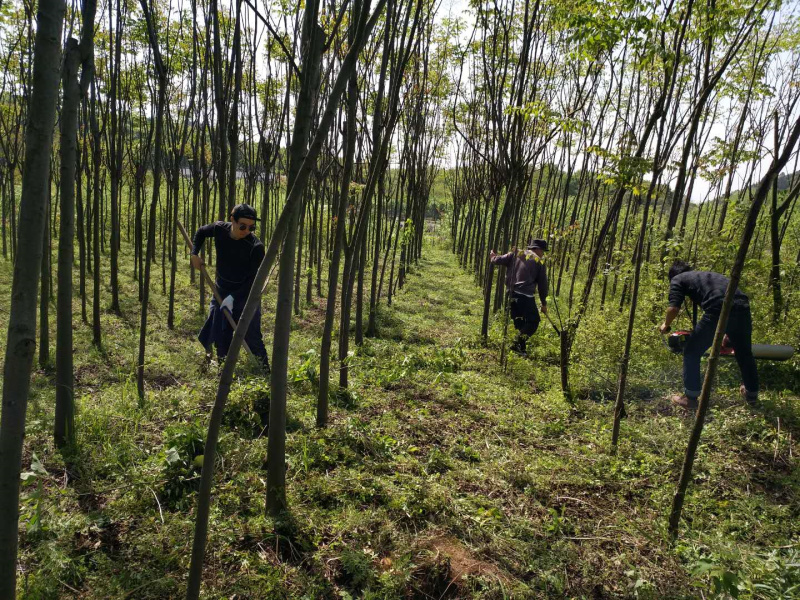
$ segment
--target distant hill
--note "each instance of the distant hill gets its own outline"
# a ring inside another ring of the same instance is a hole
[[[800,176],[800,171],[796,171],[794,174],[781,173],[778,178],[778,191],[781,192],[788,190],[791,186]],[[732,191],[730,199],[735,200],[749,189],[746,187],[744,188]],[[751,192],[755,192],[760,181],[761,180],[756,180],[750,187]],[[713,201],[721,201],[723,197],[721,195]]]
[[[800,170],[790,175],[785,173],[781,173],[778,178],[778,192],[787,190],[791,186],[792,182],[796,181],[799,176],[800,178]]]

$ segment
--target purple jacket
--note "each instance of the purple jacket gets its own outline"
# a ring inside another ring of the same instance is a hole
[[[545,304],[548,291],[548,280],[544,261],[531,250],[512,252],[496,256],[491,260],[492,264],[506,266],[506,286],[509,291],[515,292],[526,296],[533,297],[537,286],[541,302]]]

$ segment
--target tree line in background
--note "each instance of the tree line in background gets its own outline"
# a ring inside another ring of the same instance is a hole
[[[790,227],[800,191],[796,142],[800,128],[800,31],[795,6],[767,1],[668,0],[664,2],[529,2],[477,5],[468,43],[457,50],[451,118],[458,166],[446,174],[452,197],[451,248],[465,267],[473,270],[484,295],[481,336],[488,339],[491,314],[508,305],[503,289],[505,267],[495,268],[488,259],[490,249],[522,246],[536,234],[551,240],[549,268],[560,347],[561,388],[568,399],[574,396],[569,377],[576,339],[590,309],[628,311],[624,348],[620,349],[611,451],[618,444],[643,265],[665,277],[667,262],[679,258],[732,275],[731,301],[747,257],[766,264],[772,299],[771,320],[775,326],[787,321],[800,279],[800,227]],[[670,520],[670,533],[675,535],[703,423],[728,313],[723,311]],[[692,203],[696,187],[708,187],[700,203]],[[759,216],[768,197],[769,214]]]
[[[483,288],[482,338],[488,339],[491,315],[504,307],[503,275],[487,261],[488,251],[524,243],[535,234],[551,240],[549,267],[559,331],[562,389],[571,395],[569,368],[576,338],[592,306],[629,312],[625,349],[621,349],[614,443],[621,414],[642,270],[676,256],[727,271],[744,235],[751,256],[769,255],[773,320],[780,323],[795,301],[800,259],[798,231],[791,228],[800,188],[797,170],[800,26],[791,6],[765,0],[541,1],[470,2],[467,14],[454,16],[432,0],[353,0],[292,3],[92,0],[68,6],[61,0],[20,1],[0,5],[0,234],[3,257],[15,264],[9,334],[5,360],[0,457],[0,596],[12,598],[15,586],[20,468],[30,374],[37,344],[39,365],[50,364],[50,299],[57,300],[55,443],[67,453],[75,443],[72,329],[78,319],[92,328],[94,345],[103,349],[102,311],[140,316],[136,379],[140,402],[145,404],[149,299],[156,285],[168,299],[167,327],[175,327],[176,273],[188,261],[180,230],[227,217],[236,202],[256,206],[266,253],[223,368],[206,438],[188,597],[199,595],[218,432],[243,337],[274,267],[278,267],[271,383],[267,508],[274,515],[285,509],[285,423],[290,322],[305,303],[325,299],[316,424],[326,426],[329,394],[348,386],[350,346],[379,333],[378,309],[404,284],[410,266],[420,258],[436,178],[447,181],[453,252]],[[120,295],[122,277],[135,282],[137,299]],[[192,271],[200,289],[198,310],[206,311],[207,284]],[[690,202],[704,181],[708,190],[700,205]],[[750,216],[766,200],[769,214]],[[80,317],[72,314],[74,298],[80,299]],[[213,247],[203,257],[213,265]]]
[[[488,250],[522,244],[539,233],[552,240],[550,267],[554,295],[563,302],[562,387],[569,392],[569,361],[576,332],[590,306],[635,307],[639,287],[630,275],[645,263],[678,257],[728,270],[747,208],[769,160],[776,158],[798,117],[800,70],[797,15],[772,2],[686,2],[657,3],[615,2],[520,3],[514,12],[493,6],[479,7],[468,45],[458,56],[452,116],[458,167],[447,174],[453,201],[452,248],[466,267],[473,269],[485,292],[481,335],[487,336],[490,314],[502,305],[502,274],[487,261]],[[788,233],[794,246],[798,236],[788,228],[797,201],[800,178],[794,175],[782,179],[783,196],[774,177],[769,216],[760,221],[761,233],[752,252],[758,257],[769,246],[775,320],[787,315],[781,253]],[[699,204],[690,202],[701,179],[708,189]],[[796,175],[800,154],[793,152],[787,167]]]

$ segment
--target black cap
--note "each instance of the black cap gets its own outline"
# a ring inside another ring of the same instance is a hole
[[[548,251],[548,246],[546,240],[540,239],[533,239],[527,247],[527,248],[531,250],[536,249],[540,249],[544,251]]]
[[[237,221],[242,218],[250,219],[258,222],[257,214],[254,208],[247,204],[238,204],[231,210],[231,216]]]

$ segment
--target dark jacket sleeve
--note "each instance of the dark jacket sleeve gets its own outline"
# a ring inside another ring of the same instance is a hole
[[[544,262],[540,262],[540,272],[538,278],[538,289],[540,297],[542,304],[546,304],[546,300],[549,290],[549,282],[548,280],[546,266]]]
[[[200,227],[193,236],[193,247],[191,253],[197,255],[200,251],[204,242],[208,238],[213,237],[216,223],[212,223]]]
[[[668,302],[670,307],[681,308],[682,305],[687,292],[679,276],[676,276],[671,280],[668,297]]]
[[[253,246],[250,254],[249,271],[247,278],[240,288],[240,290],[248,290],[248,295],[259,267],[265,255],[265,249],[262,243],[258,243]]]
[[[510,252],[502,255],[497,255],[491,259],[491,263],[495,265],[499,265],[508,266],[512,263],[512,259],[514,256],[514,252]]]
[[[254,278],[264,258],[265,254],[265,249],[263,244],[259,243],[253,247],[250,258],[251,268],[251,277]]]

